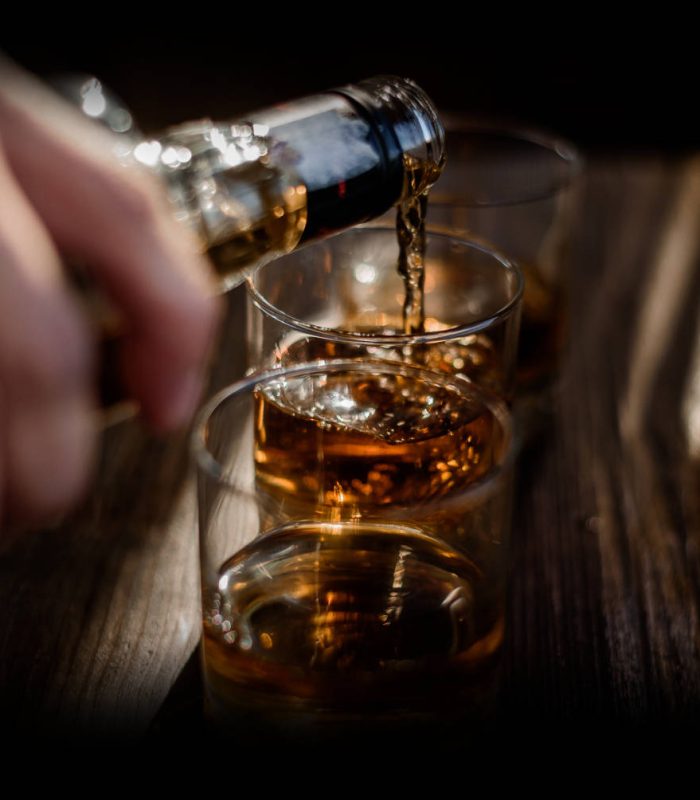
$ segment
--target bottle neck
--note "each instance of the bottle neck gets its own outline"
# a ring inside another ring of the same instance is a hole
[[[266,129],[272,143],[270,151],[271,159],[283,169],[290,165],[307,188],[307,221],[301,241],[313,239],[377,217],[408,198],[427,192],[439,175],[445,160],[445,134],[434,106],[426,94],[412,81],[398,77],[384,76],[349,85],[253,114],[248,119]]]
[[[412,171],[419,167],[421,178],[419,182],[403,181],[404,193],[412,186],[411,191],[426,192],[439,177],[445,162],[445,132],[438,116],[437,110],[428,96],[418,85],[411,80],[394,76],[378,76],[336,90],[360,105],[366,113],[370,114],[381,133],[388,151],[399,151],[406,172],[407,164]]]

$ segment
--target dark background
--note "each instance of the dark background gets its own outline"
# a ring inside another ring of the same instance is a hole
[[[433,19],[440,7],[427,8],[426,19],[379,25],[368,10],[355,12],[350,22],[336,8],[333,23],[318,18],[277,20],[260,8],[235,6],[229,15],[216,20],[204,5],[164,13],[175,29],[148,34],[139,27],[138,9],[129,6],[119,29],[107,21],[92,21],[89,13],[72,32],[49,37],[45,26],[40,36],[26,27],[2,34],[0,47],[21,63],[43,75],[78,70],[96,74],[121,95],[146,130],[197,116],[227,117],[317,90],[383,73],[400,74],[416,79],[443,110],[503,116],[542,126],[569,137],[588,149],[617,152],[652,151],[682,153],[700,146],[700,123],[696,109],[699,94],[696,44],[684,42],[682,20],[665,30],[656,25],[646,37],[640,33],[638,20],[613,32],[602,18],[588,19],[571,7],[567,24],[550,19],[539,23],[511,21],[508,37],[501,32],[505,19],[472,21],[469,8],[462,9],[462,21]]]

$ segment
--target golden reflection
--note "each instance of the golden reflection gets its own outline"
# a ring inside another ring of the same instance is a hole
[[[690,457],[696,460],[700,459],[700,327],[697,334],[682,405],[682,419],[688,453]]]

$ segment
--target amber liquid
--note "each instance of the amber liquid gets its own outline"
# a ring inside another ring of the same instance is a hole
[[[259,394],[256,403],[256,463],[258,483],[269,494],[294,507],[296,517],[302,508],[313,519],[317,508],[370,509],[386,506],[414,505],[440,499],[464,490],[494,467],[501,442],[499,428],[491,412],[472,397],[422,379],[390,374],[340,373],[308,378],[299,387],[296,380]]]
[[[311,714],[330,725],[345,719],[392,719],[404,714],[451,715],[459,704],[475,703],[475,681],[481,687],[486,673],[492,668],[502,639],[502,606],[491,602],[483,589],[484,573],[467,557],[417,529],[390,524],[309,522],[292,524],[267,534],[221,566],[218,590],[205,617],[203,647],[210,713],[219,719],[254,714],[273,728],[291,715]]]
[[[226,188],[228,212],[235,224],[216,232],[210,232],[207,244],[207,254],[215,270],[223,290],[237,285],[262,261],[291,251],[299,242],[307,221],[307,192],[304,186],[290,181],[283,172],[269,164],[255,161],[231,170],[229,175],[221,172],[216,178]],[[253,186],[261,201],[258,214],[254,214],[247,196]]]
[[[381,323],[372,321],[371,315],[363,315],[346,321],[341,330],[345,332],[361,335],[357,343],[308,338],[303,338],[279,345],[275,357],[275,363],[281,365],[292,365],[320,359],[356,358],[360,356],[381,361],[401,362],[439,373],[467,378],[497,395],[510,400],[505,390],[506,380],[502,361],[492,339],[486,334],[478,333],[443,342],[432,342],[428,345],[414,344],[408,346],[401,344],[362,344],[362,334],[370,336],[401,334],[401,319],[392,320],[383,315]],[[433,318],[425,318],[424,331],[429,332],[439,331],[451,327]]]
[[[473,710],[484,698],[485,686],[493,677],[503,629],[504,559],[501,522],[491,501],[476,502],[467,490],[492,469],[500,451],[500,429],[491,412],[471,397],[432,382],[404,376],[341,373],[275,383],[256,396],[256,476],[263,509],[275,519],[305,520],[282,525],[256,540],[220,567],[217,588],[205,598],[204,657],[209,710],[216,719],[251,719],[275,731],[289,723],[376,725],[409,717],[435,721]]]
[[[426,164],[406,155],[404,159],[405,182],[403,196],[397,207],[396,225],[399,250],[397,269],[403,279],[405,295],[403,307],[403,323],[402,328],[404,334],[421,334],[425,332],[425,302],[424,298],[426,239],[426,222],[429,190],[441,173],[443,164]]]

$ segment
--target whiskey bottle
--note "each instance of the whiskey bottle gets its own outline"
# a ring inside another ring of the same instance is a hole
[[[377,217],[405,199],[425,192],[439,175],[444,159],[444,131],[431,100],[415,83],[406,79],[384,75],[249,114],[245,117],[224,123],[203,120],[172,127],[154,139],[123,138],[121,158],[134,160],[157,172],[165,182],[176,216],[193,229],[218,270],[224,290],[237,285],[255,265],[295,248],[298,244]],[[117,113],[112,104],[101,102],[102,120],[113,127],[113,120],[123,127],[126,112]],[[93,82],[87,92],[100,90],[98,83]],[[84,83],[81,97],[87,97]]]

